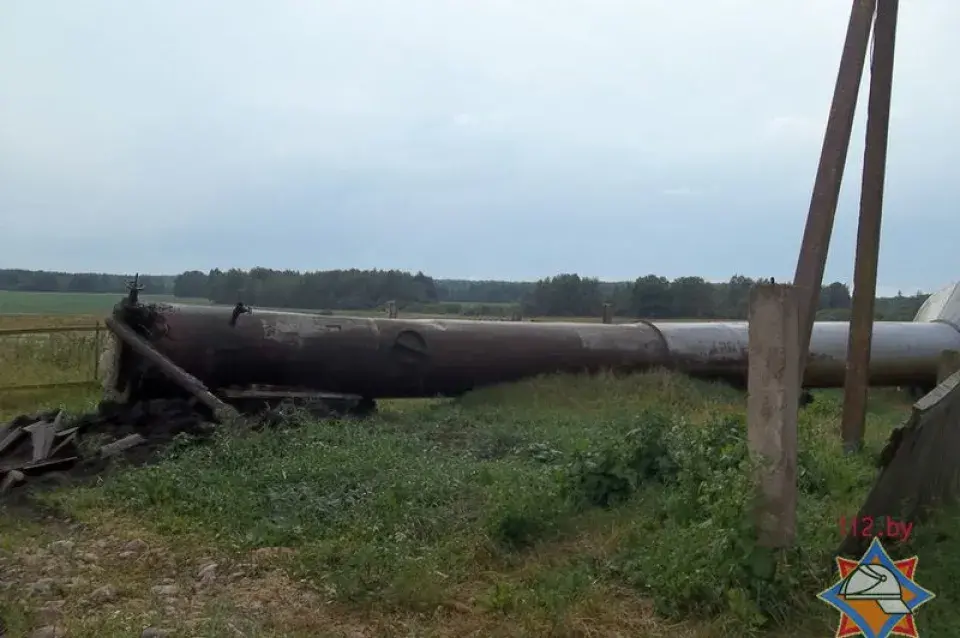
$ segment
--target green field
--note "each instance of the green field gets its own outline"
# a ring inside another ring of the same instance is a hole
[[[0,315],[16,315],[20,314],[43,315],[106,315],[123,296],[118,294],[96,293],[32,292],[0,291]],[[206,303],[205,300],[176,298],[172,296],[158,295],[144,295],[143,299],[147,301],[178,303]]]
[[[98,318],[108,314],[123,295],[94,293],[30,292],[0,291],[0,329],[7,327],[28,327],[77,323],[76,317],[82,317],[84,322],[91,323]],[[444,304],[436,304],[437,312],[411,312],[401,310],[399,316],[407,318],[484,319],[504,319],[501,315],[454,314],[442,312]],[[285,308],[280,311],[382,317],[386,315],[386,309],[342,310],[331,311],[327,310]],[[170,295],[142,295],[141,299],[146,302],[161,302],[187,304],[206,304],[211,303],[204,299],[175,297]],[[599,322],[599,317],[535,317],[537,321]],[[491,309],[509,309],[511,304],[455,304],[467,311],[480,307]],[[616,322],[623,322],[629,319],[616,318]]]
[[[108,314],[123,295],[106,293],[34,292],[4,291],[0,289],[0,315],[82,315],[87,316]],[[160,302],[190,304],[209,304],[207,299],[174,297],[173,295],[141,295],[141,299],[146,302]],[[443,317],[457,316],[441,312],[443,304],[435,304],[439,312],[424,312],[404,313],[404,316]],[[349,310],[337,311],[338,314],[351,314],[384,316],[385,309],[377,310]],[[512,304],[456,304],[469,308],[480,305],[494,309],[509,309]],[[305,309],[286,308],[285,311],[315,313],[328,311]]]

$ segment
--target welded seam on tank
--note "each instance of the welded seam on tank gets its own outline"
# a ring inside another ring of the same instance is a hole
[[[637,325],[644,325],[653,330],[660,342],[663,349],[665,361],[665,367],[672,369],[675,367],[674,357],[668,341],[664,334],[658,326],[652,322],[638,318]]]

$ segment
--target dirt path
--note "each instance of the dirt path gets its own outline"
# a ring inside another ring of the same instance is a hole
[[[174,547],[141,528],[136,521],[109,516],[94,528],[67,519],[48,517],[36,521],[22,517],[4,522],[0,552],[0,597],[9,636],[51,637],[174,636],[348,636],[352,638],[383,635],[376,624],[328,604],[322,594],[292,581],[278,564],[288,550],[277,548],[260,549],[243,556],[221,556],[186,537]]]
[[[698,628],[659,625],[652,617],[649,607],[632,595],[610,595],[585,601],[581,608],[567,618],[563,628],[548,627],[464,603],[453,603],[420,613],[391,613],[351,608],[329,601],[326,594],[292,578],[283,566],[294,550],[286,548],[265,548],[233,555],[214,551],[186,535],[173,543],[148,531],[135,520],[107,511],[93,525],[17,507],[0,522],[0,616],[6,624],[6,637],[46,638],[195,637],[200,638],[289,637],[372,638],[400,636],[475,637],[540,636],[705,636]]]

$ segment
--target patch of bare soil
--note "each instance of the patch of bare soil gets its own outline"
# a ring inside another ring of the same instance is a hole
[[[463,587],[451,592],[451,602],[424,613],[384,612],[366,608],[351,608],[331,600],[328,594],[292,577],[284,565],[296,554],[291,548],[263,548],[233,555],[215,552],[186,535],[174,543],[150,533],[133,521],[106,511],[93,526],[60,517],[44,516],[35,510],[18,524],[4,523],[0,531],[0,613],[9,614],[6,638],[111,638],[115,637],[170,638],[177,636],[207,638],[261,636],[372,638],[397,636],[476,637],[538,636],[577,637],[600,636],[704,636],[697,628],[658,625],[648,606],[631,592],[611,590],[582,600],[560,619],[546,622],[541,618],[517,617],[487,609]]]
[[[94,529],[67,519],[46,519],[41,526],[32,522],[6,534],[0,553],[0,599],[29,625],[18,629],[31,638],[54,636],[217,636],[290,635],[369,636],[366,620],[354,618],[325,601],[323,595],[292,579],[276,564],[286,553],[281,549],[261,549],[244,556],[227,557],[206,551],[186,538],[175,547],[137,528],[135,523],[112,518]]]

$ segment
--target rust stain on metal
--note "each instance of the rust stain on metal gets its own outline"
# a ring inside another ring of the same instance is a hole
[[[720,342],[715,344],[708,350],[705,353],[704,359],[709,359],[717,356],[731,354],[743,354],[747,349],[741,344],[730,342]]]

